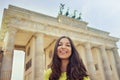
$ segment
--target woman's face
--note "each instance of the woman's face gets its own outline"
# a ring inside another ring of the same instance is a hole
[[[71,46],[70,42],[67,38],[63,38],[59,41],[57,49],[57,54],[60,59],[69,59],[69,58],[71,54]]]

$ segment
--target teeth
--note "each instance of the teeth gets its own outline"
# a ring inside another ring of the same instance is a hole
[[[68,52],[62,50],[61,52],[60,50],[60,53],[65,54]]]

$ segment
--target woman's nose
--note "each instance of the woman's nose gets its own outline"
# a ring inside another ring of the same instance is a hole
[[[65,48],[67,46],[63,45],[62,44],[62,48]]]

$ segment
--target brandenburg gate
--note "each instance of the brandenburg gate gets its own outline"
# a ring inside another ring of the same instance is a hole
[[[91,80],[120,80],[120,57],[119,57],[116,43],[117,43],[119,39],[114,37],[110,36],[108,32],[96,29],[89,27],[87,22],[81,20],[77,20],[63,15],[58,15],[57,18],[46,15],[28,10],[18,7],[10,5],[7,9],[4,9],[3,17],[2,22],[0,34],[0,48],[3,52],[3,55],[1,59],[2,59],[0,63],[0,80],[11,80],[12,71],[13,59],[13,51],[16,50],[22,50],[25,52],[24,75],[24,80],[44,80],[44,70],[48,67],[52,57],[53,49],[56,39],[61,36],[65,35],[71,37],[74,42],[76,47],[78,50],[80,54],[79,54],[83,60],[90,76]]]

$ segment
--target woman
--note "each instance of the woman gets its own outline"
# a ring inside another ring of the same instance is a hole
[[[69,37],[63,36],[59,38],[56,43],[54,48],[54,52],[52,61],[51,66],[45,73],[45,80],[90,80],[87,73],[86,69],[83,63],[81,58],[80,58],[78,53],[72,41]]]

